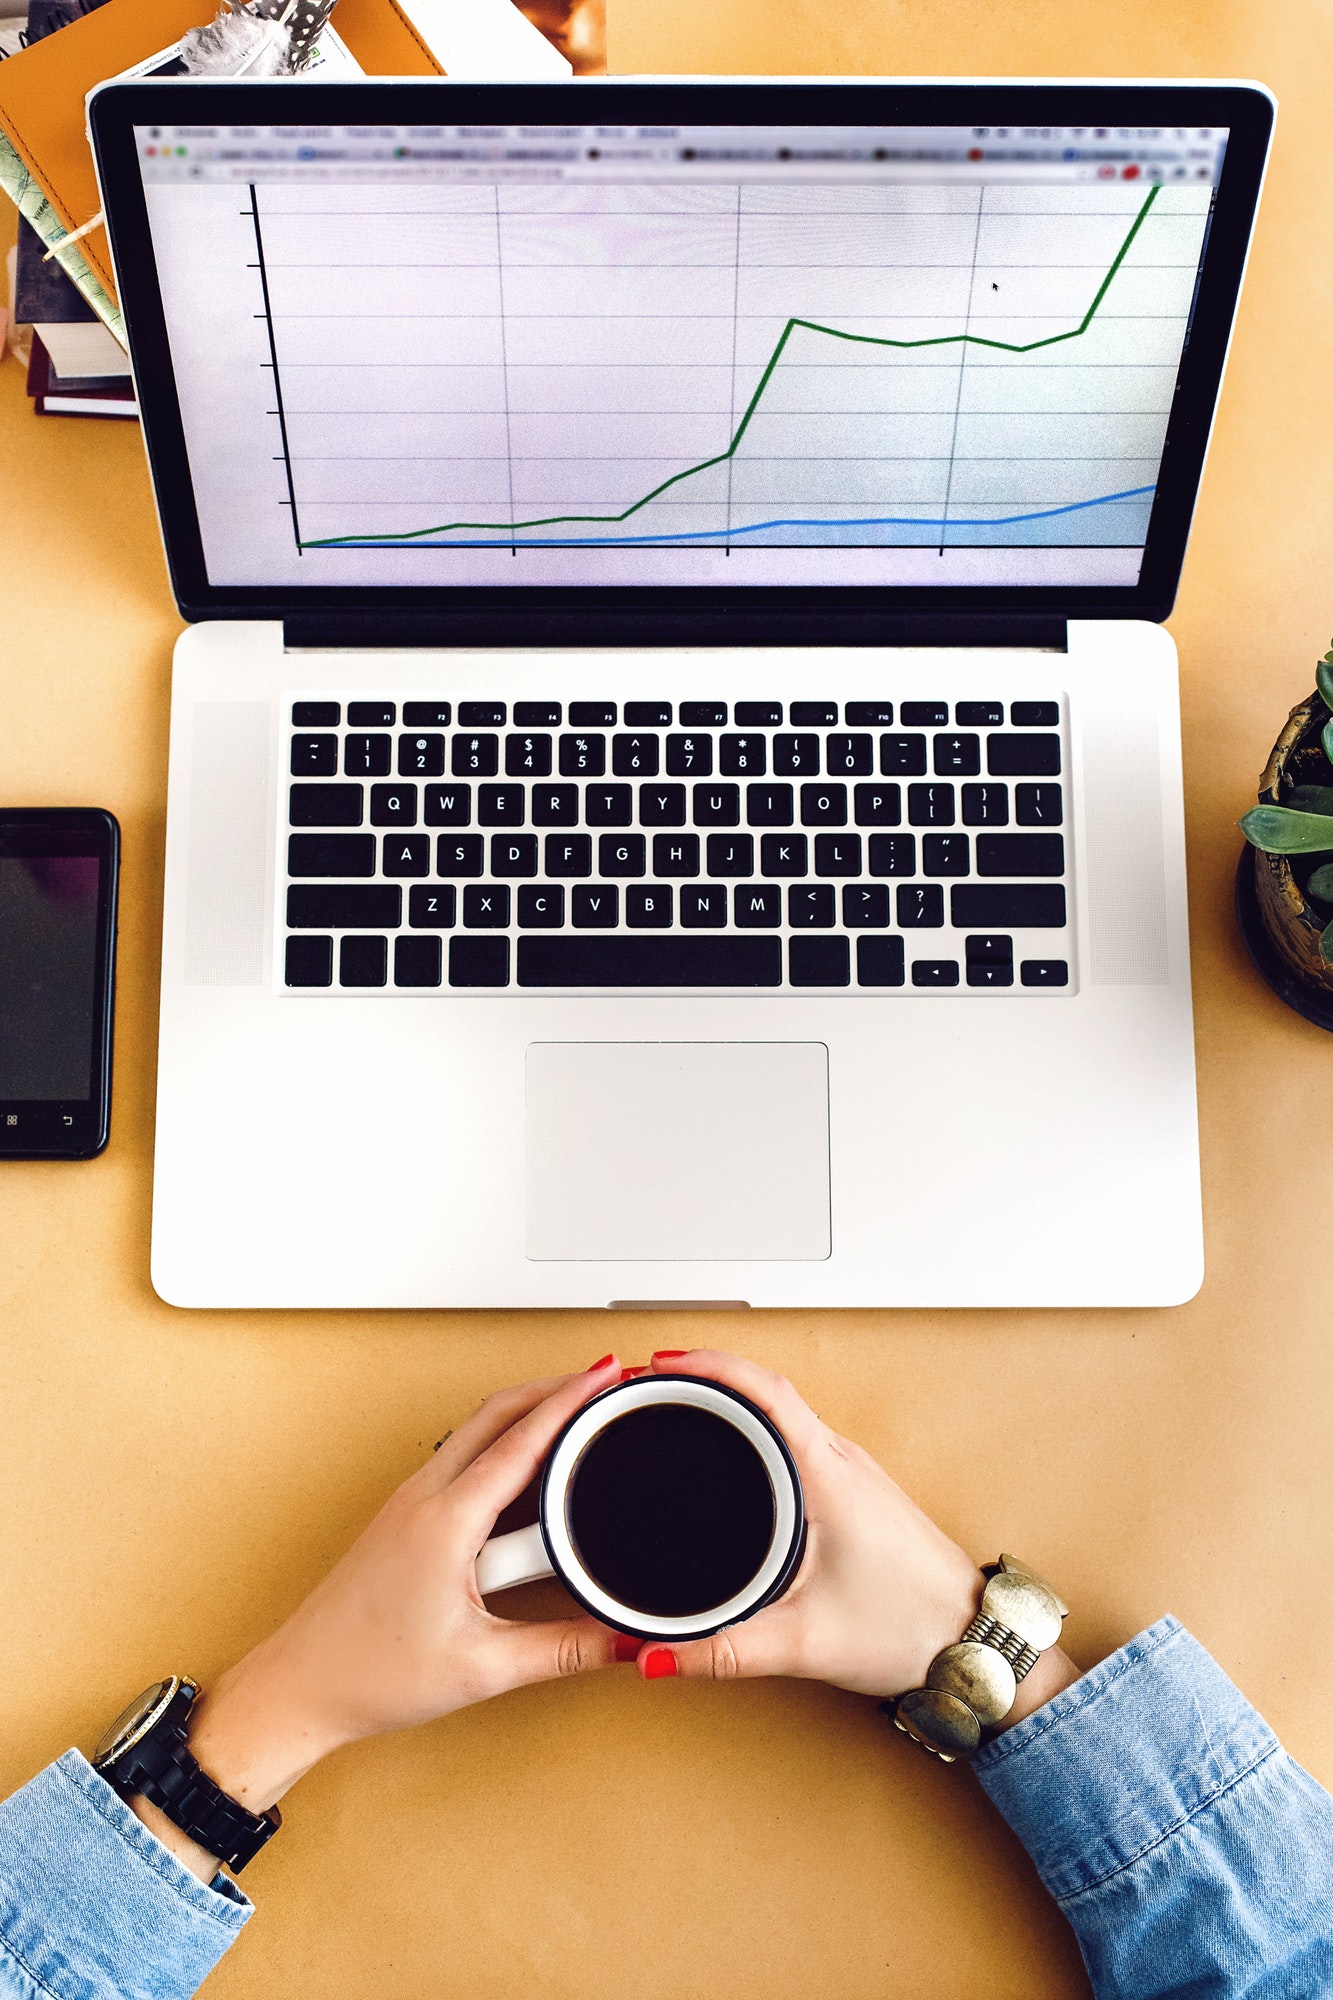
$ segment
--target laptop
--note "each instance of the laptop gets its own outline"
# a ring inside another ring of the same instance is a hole
[[[1167,633],[1262,176],[1274,106],[1256,85],[801,81],[202,83],[113,83],[91,99],[91,125],[171,579],[186,621],[173,666],[152,1267],[159,1295],[186,1307],[1149,1306],[1187,1300],[1203,1275],[1175,650]]]

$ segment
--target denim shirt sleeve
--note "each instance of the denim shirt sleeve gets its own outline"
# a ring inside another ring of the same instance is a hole
[[[1282,1748],[1271,1731],[1204,1649],[1171,1617],[1148,1629],[1043,1708],[979,1751],[972,1760],[981,1784],[1030,1853],[1044,1882],[1075,1930],[1098,2000],[1149,2000],[1172,1994],[1198,2000],[1308,2000],[1333,1993],[1333,1800]]]
[[[78,1752],[72,1749],[0,1805],[0,2000],[187,2000],[216,1964],[253,1912],[249,1900],[221,1873],[207,1887],[176,1860]]]

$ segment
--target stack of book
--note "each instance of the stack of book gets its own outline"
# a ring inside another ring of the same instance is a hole
[[[127,357],[114,338],[96,319],[86,322],[43,322],[34,324],[27,378],[27,393],[33,398],[36,414],[137,419],[138,411]]]

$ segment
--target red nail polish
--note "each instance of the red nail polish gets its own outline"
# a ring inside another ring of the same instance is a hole
[[[608,1366],[614,1358],[613,1351],[590,1364],[586,1372],[595,1373]]]
[[[667,1360],[681,1358],[686,1354],[687,1350],[656,1350],[652,1357],[652,1361]]]
[[[617,1663],[628,1663],[636,1660],[643,1642],[634,1636],[625,1634],[617,1634],[615,1638],[615,1658]]]
[[[650,1680],[660,1678],[677,1676],[678,1668],[674,1653],[668,1649],[659,1647],[649,1652],[643,1664],[643,1677]]]
[[[620,1381],[624,1382],[639,1376],[647,1372],[647,1367],[646,1366],[636,1366],[623,1368],[620,1375]]]

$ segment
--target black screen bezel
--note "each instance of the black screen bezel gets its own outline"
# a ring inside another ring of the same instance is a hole
[[[55,857],[64,855],[93,856],[99,861],[99,877],[90,1058],[90,1087],[87,1099],[0,1099],[0,1158],[91,1158],[104,1150],[109,1140],[120,829],[114,816],[105,810],[85,808],[47,809],[0,809],[0,856]]]
[[[365,637],[394,625],[457,644],[875,644],[975,627],[1050,626],[1069,618],[1164,619],[1174,600],[1225,359],[1273,122],[1273,101],[1260,86],[1219,84],[746,82],[582,80],[557,84],[451,83],[444,79],[291,84],[160,79],[106,85],[90,101],[90,123],[173,590],[187,620],[282,618],[330,643],[341,630]],[[1189,338],[1176,387],[1139,583],[1121,587],[671,586],[463,587],[235,587],[208,583],[133,132],[140,123],[271,123],[277,121],[273,92],[299,90],[301,123],[580,122],[1042,126],[1226,126],[1230,130]]]

